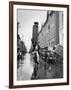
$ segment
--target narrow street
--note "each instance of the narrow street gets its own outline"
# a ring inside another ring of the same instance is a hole
[[[17,73],[17,80],[31,80],[34,70],[34,63],[32,59],[31,61],[31,56],[28,52],[24,57],[25,58],[21,61],[20,59],[19,63],[19,67]],[[45,62],[43,66],[41,63],[44,63],[42,62],[39,64],[38,63],[37,76],[36,77],[38,78],[33,78],[33,80],[36,79],[50,79],[54,77],[56,68],[55,65],[47,64],[46,65],[46,70],[45,67],[44,65],[45,65]],[[44,60],[40,60],[42,61]]]

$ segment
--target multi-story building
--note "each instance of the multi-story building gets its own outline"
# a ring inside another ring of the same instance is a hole
[[[33,52],[31,51],[35,50],[36,44],[37,46],[38,34],[38,22],[34,22],[32,33],[32,37],[31,41],[32,41],[31,47],[29,52]]]
[[[38,35],[38,22],[34,22],[32,35],[32,41],[34,44],[37,43]]]
[[[47,11],[47,17],[45,22],[42,26],[38,36],[38,40],[40,47],[44,47],[42,48],[46,47],[50,47],[48,46],[52,47],[58,44],[64,45],[63,44],[63,12],[59,11]]]

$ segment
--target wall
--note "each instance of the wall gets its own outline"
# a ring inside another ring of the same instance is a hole
[[[51,11],[51,12],[49,15],[50,10],[47,14],[47,17],[45,23],[43,24],[39,33],[38,39],[40,47],[47,47],[51,46],[52,47],[58,44],[61,44],[62,46],[63,39],[62,37],[64,36],[62,36],[63,32],[62,34],[63,30],[63,25],[62,21],[63,17],[62,19],[62,13],[64,12],[58,11],[60,12],[56,11]]]
[[[64,38],[63,27],[63,12],[62,12],[60,13],[59,14],[59,42],[62,46],[63,44],[63,38],[64,40],[63,36]]]
[[[7,4],[9,4],[9,0],[0,0],[0,90],[9,90],[8,86],[8,82],[9,78],[8,80],[9,74],[8,76],[9,70],[9,21],[8,23],[9,19],[9,11],[8,13],[9,9],[9,5]],[[46,89],[50,90],[54,90],[52,89],[57,90],[70,90],[71,86],[71,84],[68,86],[58,86],[46,87],[42,87],[38,88],[40,87],[36,88],[25,88],[24,90],[37,90],[35,89],[39,90],[42,89],[40,90],[45,90],[43,89],[48,90]],[[70,3],[71,0],[23,0],[21,1],[26,1],[27,3],[27,1],[31,2],[29,1],[34,2],[42,2],[47,3],[45,2],[50,3],[55,3],[66,4],[70,4],[71,5],[71,1]],[[23,87],[22,89],[15,89],[18,90],[23,90]],[[71,11],[70,13],[70,20],[71,18]],[[71,36],[70,34],[70,39],[71,37]],[[71,32],[70,30],[70,32],[71,35]],[[70,67],[71,69],[71,64]],[[70,80],[71,82],[71,77]],[[71,6],[69,7],[71,8]],[[71,27],[69,28],[71,29]],[[15,90],[14,88],[13,90]],[[71,45],[71,42],[70,43]],[[71,51],[71,48],[70,49]]]

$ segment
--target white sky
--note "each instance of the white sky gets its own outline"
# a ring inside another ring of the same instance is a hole
[[[41,28],[41,24],[43,24],[45,22],[47,14],[47,11],[35,10],[28,10],[22,9],[18,9],[17,12],[18,22],[20,23],[19,26],[19,33],[22,40],[23,38],[23,42],[24,41],[27,48],[27,50],[29,50],[31,45],[32,32],[33,28],[32,28],[35,21],[39,22],[39,31]]]

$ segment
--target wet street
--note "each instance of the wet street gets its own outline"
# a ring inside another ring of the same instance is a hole
[[[33,64],[33,63],[30,58],[30,54],[28,53],[27,53],[22,61],[20,59],[19,63],[19,67],[17,73],[17,79],[20,80],[30,80],[34,69]]]
[[[31,61],[31,56],[28,52],[24,57],[25,58],[21,61],[20,59],[19,63],[19,67],[17,71],[17,80],[30,80],[32,77],[32,75],[34,71],[34,63],[32,59]],[[46,64],[46,68],[47,69],[44,68],[45,66],[44,67],[45,63],[43,66],[41,63],[38,65],[37,74],[37,79],[47,79],[55,77],[54,76],[56,67],[53,65]],[[35,77],[34,79],[36,79]],[[41,59],[41,61],[42,61],[42,60]]]
[[[39,60],[39,64],[35,64],[33,59],[32,58],[31,54],[27,53],[27,55],[26,53],[23,60],[19,60],[19,68],[17,70],[17,80],[29,80],[33,79],[31,80],[40,79],[47,79],[58,78],[62,78],[63,74],[62,71],[63,73],[63,69],[62,64],[49,64],[40,59]],[[35,67],[36,65],[36,69]]]

